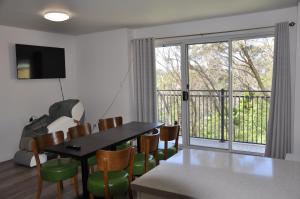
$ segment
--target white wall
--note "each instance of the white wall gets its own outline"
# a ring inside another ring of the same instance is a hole
[[[16,28],[0,26],[0,100],[1,98],[0,109],[1,113],[0,120],[0,162],[7,160],[12,158],[14,154],[18,149],[19,142],[23,127],[27,124],[31,115],[39,116],[48,113],[49,105],[57,101],[61,100],[61,95],[58,80],[53,79],[35,80],[16,80],[16,74],[15,51],[14,44],[16,43],[58,47],[62,47],[65,48],[66,60],[66,74],[67,78],[62,80],[62,82],[66,98],[78,97],[76,76],[75,47],[74,37],[63,35]]]
[[[129,31],[126,29],[117,30],[78,36],[78,59],[79,89],[81,98],[85,106],[87,115],[87,121],[96,124],[101,117],[107,118],[108,117],[120,115],[124,117],[124,122],[132,120],[132,113],[130,103],[130,91],[129,82],[130,76],[128,76],[124,84],[121,84],[128,70],[129,64]],[[120,89],[120,85],[122,88],[114,104],[105,116],[102,116],[111,103],[118,90]]]

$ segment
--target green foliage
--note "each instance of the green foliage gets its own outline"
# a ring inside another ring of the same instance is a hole
[[[233,114],[234,134],[233,132],[234,137],[234,141],[235,141],[266,144],[266,136],[269,107],[270,103],[269,102],[269,96],[267,97],[258,92],[254,93],[254,92],[248,93],[250,92],[245,92],[242,99],[237,102],[234,108]],[[268,91],[267,95],[271,94]]]

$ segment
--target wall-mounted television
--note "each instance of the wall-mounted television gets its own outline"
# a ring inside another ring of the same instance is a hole
[[[16,47],[16,53],[17,75],[17,79],[40,79],[61,78],[65,78],[66,74],[65,73],[65,53],[64,48],[47,47],[41,46],[34,46],[30,45],[16,44],[15,49]]]

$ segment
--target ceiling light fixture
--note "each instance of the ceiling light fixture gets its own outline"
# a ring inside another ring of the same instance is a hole
[[[68,20],[70,17],[69,15],[63,12],[48,12],[44,14],[44,18],[48,20],[56,22],[60,22]]]

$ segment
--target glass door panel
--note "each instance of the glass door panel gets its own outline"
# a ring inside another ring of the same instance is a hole
[[[182,81],[181,76],[181,47],[178,45],[173,45],[175,46],[156,47],[155,51],[156,67],[156,86],[157,90],[156,94],[157,98],[157,120],[163,122],[167,125],[172,125],[177,121],[182,127],[182,90],[181,85]],[[179,144],[183,143],[181,135],[179,139]]]
[[[273,67],[274,37],[237,40],[232,41],[232,83],[233,123],[232,150],[239,151],[244,151],[254,153],[264,153],[265,149],[268,118],[270,102]]]
[[[189,91],[189,123],[190,145],[202,146],[216,148],[228,149],[229,115],[229,47],[228,42],[214,42],[216,43],[193,44],[188,46],[188,59]]]

